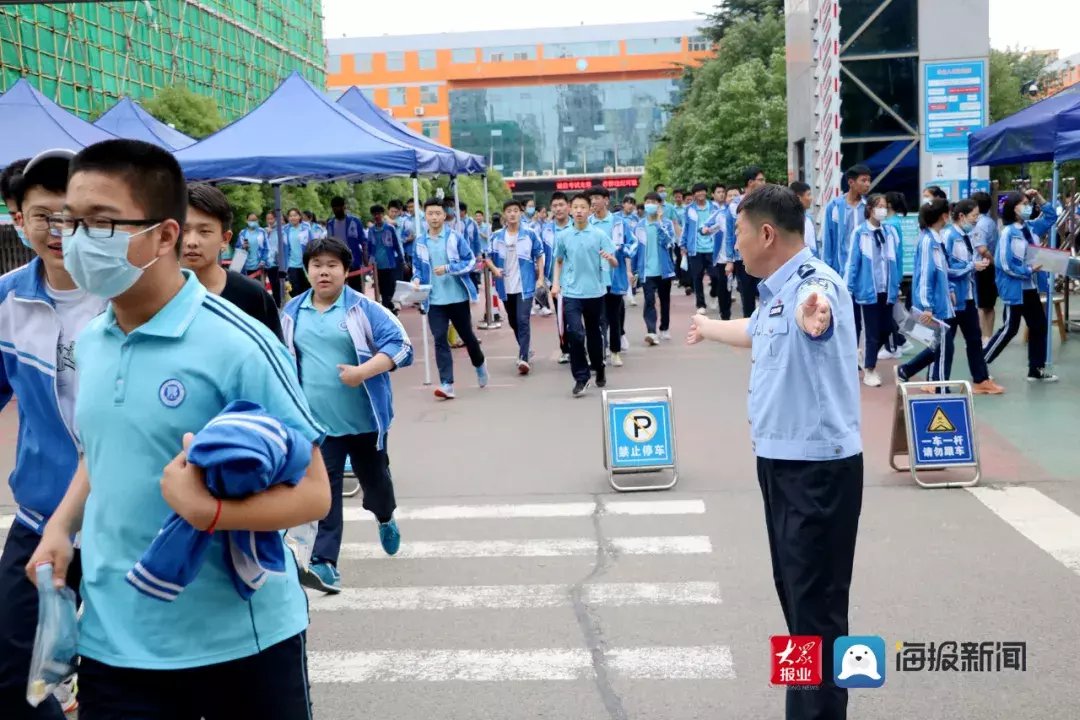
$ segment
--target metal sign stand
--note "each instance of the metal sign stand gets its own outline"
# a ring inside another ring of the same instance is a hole
[[[604,466],[607,471],[610,486],[618,492],[633,492],[667,490],[677,485],[678,476],[672,389],[668,387],[624,390],[605,390],[602,395],[602,412],[604,451]],[[660,472],[671,470],[670,480],[644,485],[625,485],[618,482],[617,476]]]
[[[890,446],[890,466],[898,472],[910,471],[915,482],[922,488],[960,488],[975,486],[982,476],[974,420],[971,386],[968,381],[956,381],[898,383]],[[920,473],[958,468],[974,468],[974,477],[961,481],[927,482],[920,478]],[[907,454],[908,466],[900,467],[897,463],[897,457]],[[949,393],[937,392],[951,389]]]

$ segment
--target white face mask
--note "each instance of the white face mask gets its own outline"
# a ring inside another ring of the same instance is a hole
[[[146,270],[158,260],[160,255],[141,267],[132,265],[127,258],[128,249],[132,238],[153,231],[160,223],[135,233],[118,230],[109,238],[90,238],[84,225],[80,225],[73,236],[62,237],[64,266],[79,288],[106,300],[117,297],[132,287]]]
[[[873,216],[876,220],[880,222],[885,220],[888,216],[888,209],[886,208],[878,207],[873,209]]]

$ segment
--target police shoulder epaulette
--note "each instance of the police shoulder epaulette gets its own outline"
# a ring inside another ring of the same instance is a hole
[[[805,263],[798,268],[797,272],[800,278],[804,279],[814,274],[816,271],[815,267],[809,263]]]

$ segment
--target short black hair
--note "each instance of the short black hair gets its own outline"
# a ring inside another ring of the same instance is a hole
[[[654,187],[653,192],[659,192],[661,187],[662,188],[666,188],[666,185],[663,183],[657,183]]]
[[[803,194],[812,189],[810,185],[804,182],[800,181],[793,181],[788,187],[799,196],[803,195]]]
[[[610,193],[608,189],[602,186],[594,186],[585,192],[586,196],[591,199],[592,197],[599,196],[605,198],[610,198]]]
[[[330,255],[339,258],[347,271],[352,266],[352,254],[347,244],[333,236],[328,236],[324,238],[311,240],[305,248],[302,259],[304,268],[308,268],[311,260],[320,255]]]
[[[83,149],[70,162],[69,177],[81,172],[94,172],[119,177],[127,186],[132,197],[149,219],[162,220],[173,220],[182,226],[186,217],[187,205],[187,185],[179,164],[173,155],[159,146],[144,141],[125,139],[112,139],[93,144]]]
[[[284,213],[286,217],[292,213],[295,212],[302,217],[302,214],[298,208],[294,207],[290,208]]]
[[[932,197],[943,200],[947,200],[947,196],[943,189],[939,186],[935,185],[931,185],[924,188],[924,191],[930,193]]]
[[[576,194],[571,198],[570,202],[571,204],[575,201],[579,199],[584,200],[587,204],[591,202],[591,195],[585,192],[581,192]]]
[[[908,213],[907,200],[903,193],[896,191],[892,191],[885,193],[886,199],[893,211],[899,215],[906,216]]]
[[[567,195],[561,191],[557,191],[551,195],[550,203],[553,203],[557,200],[561,200],[565,201],[569,203],[569,199]]]
[[[223,232],[231,229],[233,218],[233,213],[227,198],[221,190],[211,185],[203,183],[194,183],[188,185],[187,191],[189,208],[194,208],[220,221]]]
[[[512,207],[516,207],[520,210],[523,210],[522,202],[515,198],[510,198],[503,203],[503,211],[505,212],[508,208]]]
[[[663,202],[658,192],[654,191],[646,194],[644,198],[645,202],[652,200],[656,202]]]
[[[346,204],[344,198],[340,196],[336,196],[331,199],[330,203],[331,207],[338,206],[343,206]]]
[[[753,165],[744,169],[743,174],[744,186],[749,185],[752,181],[756,180],[757,176],[763,174],[763,170],[759,166]]]
[[[872,177],[872,172],[869,167],[863,164],[857,164],[852,166],[846,171],[845,176],[849,182],[863,176],[867,176]]]
[[[373,204],[369,209],[370,215],[381,214],[385,214],[386,210],[381,204]]]
[[[953,219],[955,219],[969,214],[979,206],[973,198],[966,198],[958,201],[952,206],[951,211]]]
[[[685,196],[687,194],[685,189],[675,189],[674,191],[673,189],[673,194],[680,194]]]
[[[704,183],[695,183],[692,188],[691,191],[692,194],[696,194],[698,192],[708,192],[708,186]]]
[[[302,211],[302,216],[306,219],[311,220],[315,219],[314,213],[309,210]]]
[[[786,187],[778,185],[768,184],[744,197],[739,206],[738,213],[747,215],[757,220],[766,221],[783,231],[802,236],[805,228],[805,210],[800,199],[793,191]]]
[[[921,229],[927,229],[936,223],[949,212],[949,206],[946,200],[935,197],[930,203],[922,205],[919,212],[919,224]]]
[[[14,200],[14,210],[21,210],[27,193],[31,188],[38,187],[48,192],[63,194],[66,189],[68,177],[69,159],[61,157],[48,157],[39,160],[26,172],[16,176],[11,181],[8,190],[8,197]]]
[[[403,203],[399,199],[394,199],[389,201],[388,208],[402,210],[404,209]]]
[[[468,210],[467,204],[463,201],[459,202],[458,207],[461,212],[467,212]]]
[[[631,195],[627,195],[622,198],[622,203],[625,204],[628,202],[633,203],[636,207],[637,201],[635,197]]]
[[[0,172],[0,199],[6,200],[14,198],[13,184],[15,179],[20,175],[25,167],[29,162],[31,158],[22,158],[11,163]],[[17,210],[19,208],[8,208]]]
[[[715,182],[712,189],[714,193],[717,189],[722,189],[727,190],[727,187],[725,183],[721,182],[717,182],[716,184]]]
[[[988,215],[990,212],[992,205],[992,198],[990,194],[983,191],[972,193],[971,199],[975,201],[979,209],[981,214]]]
[[[444,205],[444,201],[440,200],[434,197],[428,199],[424,202],[423,207],[425,210],[430,207],[437,207],[445,209]]]

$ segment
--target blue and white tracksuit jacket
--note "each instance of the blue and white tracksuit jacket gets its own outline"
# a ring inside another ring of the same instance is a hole
[[[265,267],[270,267],[269,252],[270,238],[266,231],[261,228],[254,229],[246,228],[239,233],[235,246],[236,249],[242,249],[244,241],[248,243],[248,253],[243,270],[248,273],[257,271],[261,262]]]
[[[345,222],[345,229],[346,242],[353,256],[350,271],[358,270],[366,264],[369,250],[368,239],[362,221],[356,216],[346,214],[345,218],[340,221],[335,217],[331,216],[326,223],[326,233],[328,237],[334,237],[337,222]]]
[[[1057,219],[1057,213],[1050,204],[1046,203],[1039,207],[1043,213],[1037,220],[1005,226],[1001,231],[995,256],[995,276],[998,292],[1003,302],[1008,305],[1019,305],[1023,303],[1023,291],[1029,289],[1037,289],[1044,293],[1049,281],[1047,275],[1041,271],[1035,278],[1025,259],[1026,248],[1029,242],[1023,233],[1024,226],[1028,229],[1031,239],[1030,244],[1038,244],[1040,236],[1048,232]]]
[[[383,270],[392,269],[403,266],[405,257],[404,248],[399,239],[393,224],[384,222],[382,226],[374,225],[367,230],[367,251],[371,260],[375,259],[377,247],[381,245],[389,249],[387,255],[389,264],[378,269]]]
[[[867,221],[856,228],[852,235],[850,251],[844,277],[845,283],[855,303],[861,305],[873,305],[877,303],[878,293],[874,273],[874,254],[877,241],[873,227]],[[899,235],[895,228],[882,223],[880,227],[885,243],[877,250],[884,263],[885,271],[885,291],[888,304],[896,303],[901,277],[901,269],[899,251]]]
[[[387,354],[393,361],[395,369],[411,365],[413,358],[413,347],[406,331],[394,315],[379,303],[345,286],[343,290],[347,329],[356,351],[358,365],[366,362],[379,353]],[[382,373],[363,382],[362,386],[366,392],[375,417],[378,435],[377,449],[382,450],[393,419],[393,407],[392,386],[389,373]],[[308,294],[313,291],[308,290],[286,304],[281,317],[283,336],[286,346],[297,360],[296,364],[298,376],[300,372],[299,352],[294,342],[297,319],[300,309]]]
[[[714,234],[714,247],[713,260],[714,264],[733,262],[741,259],[734,247],[734,232],[729,232],[729,224],[730,212],[726,205],[716,208],[707,221],[702,225],[702,229],[709,231],[720,226],[720,231]]]
[[[523,227],[519,227],[516,245],[516,261],[518,265],[522,290],[522,298],[527,300],[533,298],[537,279],[536,264],[540,257],[546,257],[543,241],[532,231]],[[491,258],[494,265],[501,271],[505,272],[507,261],[507,246],[505,240],[506,229],[501,229],[493,235],[491,242]],[[505,276],[495,278],[495,289],[500,299],[505,303],[507,298]]]
[[[3,356],[0,368],[0,409],[17,397],[18,431],[15,466],[8,479],[16,506],[16,521],[39,534],[65,494],[78,464],[80,449],[76,429],[67,425],[61,412],[56,387],[56,369],[57,347],[61,331],[61,321],[45,288],[44,269],[41,260],[35,257],[27,264],[0,277],[0,350]],[[98,310],[104,310],[107,301],[95,299],[87,300],[98,304]]]
[[[633,270],[638,279],[638,284],[643,285],[646,279],[648,239],[647,230],[648,225],[655,225],[657,238],[659,261],[661,269],[661,277],[665,279],[674,277],[676,273],[674,264],[670,250],[672,246],[676,244],[674,224],[671,220],[664,219],[657,223],[643,221],[636,226],[634,233],[637,247],[633,259]]]
[[[604,268],[609,278],[609,293],[615,295],[624,295],[630,291],[630,282],[627,272],[627,260],[632,260],[637,250],[637,241],[633,231],[637,224],[617,215],[613,215],[614,220],[612,238],[616,248],[615,257],[617,261],[616,267],[612,268],[605,263]]]
[[[944,242],[938,234],[930,230],[923,230],[915,251],[912,293],[912,307],[916,312],[930,311],[936,320],[946,321],[954,317],[954,307],[950,297],[947,254]]]
[[[853,230],[865,219],[865,198],[861,198],[856,208],[852,210],[848,205],[846,195],[841,195],[830,201],[825,210],[822,246],[822,259],[837,272],[842,275],[846,268]]]
[[[444,224],[441,236],[446,242],[449,270],[449,274],[456,277],[462,284],[466,291],[470,302],[476,302],[478,298],[478,290],[469,275],[479,266],[467,241]],[[418,278],[421,285],[431,285],[433,272],[430,260],[429,239],[428,231],[426,230],[414,243],[414,280]],[[427,312],[430,302],[430,297],[423,302],[423,309]]]
[[[262,406],[244,399],[230,403],[197,434],[187,452],[188,462],[203,469],[206,486],[213,496],[222,499],[240,499],[281,484],[295,486],[302,480],[311,461],[312,445],[304,436],[268,414]],[[176,513],[172,513],[143,556],[127,574],[126,580],[143,595],[167,602],[175,600],[187,585],[196,579],[213,539],[213,535],[196,529]],[[251,531],[231,530],[226,533],[224,547],[226,565],[240,598],[247,600],[264,584],[270,574],[279,574],[288,570],[282,531]]]
[[[703,227],[717,210],[710,201],[703,210],[694,203],[686,207],[686,220],[682,227],[682,235],[678,245],[691,256],[697,254],[697,242],[699,234],[699,229]],[[716,238],[713,237],[713,253],[715,257]]]
[[[947,257],[951,291],[953,292],[955,308],[963,310],[969,297],[977,302],[977,294],[975,280],[975,262],[979,257],[974,251],[974,241],[972,232],[966,233],[972,245],[970,252],[963,238],[964,234],[961,229],[952,224],[944,231],[944,241]]]

